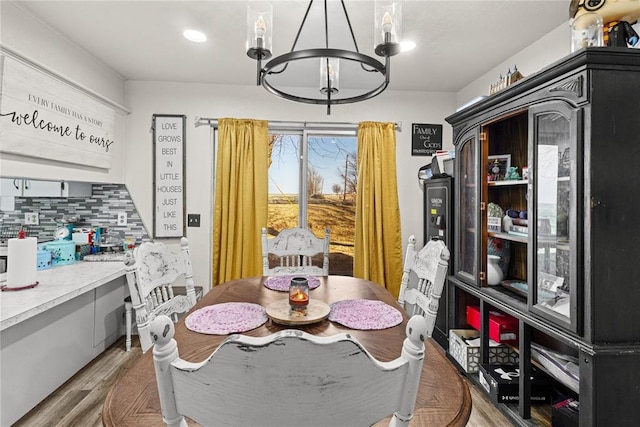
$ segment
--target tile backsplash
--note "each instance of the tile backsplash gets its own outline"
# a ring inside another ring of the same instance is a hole
[[[144,240],[149,240],[148,234],[125,185],[121,184],[92,184],[91,197],[15,197],[15,207],[13,211],[0,211],[2,222],[1,227],[6,230],[14,230],[25,224],[25,213],[31,212],[38,214],[39,225],[28,225],[28,235],[38,238],[39,242],[53,240],[54,232],[61,224],[55,221],[56,218],[76,216],[82,221],[74,225],[78,227],[102,227],[114,231],[121,231],[123,236],[134,238],[137,246]],[[127,212],[127,225],[117,226],[117,212]]]

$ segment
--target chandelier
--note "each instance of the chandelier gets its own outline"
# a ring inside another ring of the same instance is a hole
[[[332,105],[360,102],[375,97],[386,89],[390,81],[390,57],[400,53],[401,21],[401,2],[397,0],[375,0],[374,17],[374,50],[377,56],[384,58],[384,64],[373,57],[361,53],[352,27],[352,23],[343,0],[333,3],[331,10],[327,0],[323,0],[313,9],[314,0],[310,0],[289,52],[272,58],[273,8],[271,4],[263,2],[249,3],[247,17],[247,55],[257,62],[257,83],[276,96],[296,102],[326,105],[329,116]],[[314,74],[319,77],[319,84],[311,90],[308,78]],[[350,88],[340,89],[341,66],[343,70],[343,82],[349,78]],[[304,37],[312,47],[298,48]],[[307,19],[314,13],[323,15],[323,19]],[[346,39],[347,46],[339,47],[333,46],[338,39],[343,44]],[[320,40],[321,46],[314,46]],[[268,61],[263,65],[263,59]]]

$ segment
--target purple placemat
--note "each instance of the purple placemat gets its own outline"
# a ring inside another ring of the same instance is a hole
[[[329,316],[329,320],[335,322],[352,329],[369,330],[384,329],[395,326],[401,323],[403,318],[401,312],[395,308],[381,301],[364,299],[342,300],[332,304]]]
[[[248,331],[264,324],[268,319],[264,307],[257,304],[238,302],[228,302],[204,307],[188,315],[185,320],[185,325],[189,329],[198,333],[224,335]]]
[[[273,276],[268,278],[264,281],[264,285],[268,288],[272,290],[281,291],[289,291],[289,286],[292,278],[295,277],[301,277],[301,276],[289,275],[283,275],[281,276]],[[308,279],[309,287],[310,290],[319,287],[321,283],[319,278],[314,276],[302,276]]]

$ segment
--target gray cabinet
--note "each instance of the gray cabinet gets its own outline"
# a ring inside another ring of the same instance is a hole
[[[46,181],[23,178],[2,178],[0,181],[0,191],[2,196],[35,197],[60,197],[62,183],[58,181]]]
[[[60,197],[61,193],[62,183],[58,181],[47,181],[27,179],[22,179],[23,188],[22,197]]]
[[[120,337],[124,311],[123,300],[126,295],[124,271],[117,271],[116,263],[106,269],[97,267],[98,262],[86,267],[77,263],[71,266],[64,266],[38,272],[38,279],[43,287],[63,286],[67,291],[66,295],[55,292],[41,293],[31,301],[19,305],[22,310],[4,311],[0,344],[2,359],[0,366],[2,381],[0,400],[0,425],[8,427],[33,408],[92,360],[103,352]],[[67,271],[71,279],[59,284],[57,278],[68,277],[63,274],[55,274],[56,269]],[[7,316],[12,318],[6,327]]]
[[[7,178],[0,178],[0,196],[4,197],[17,196],[21,196],[23,189],[23,184],[22,179]]]
[[[90,197],[92,193],[92,184],[85,182],[72,182],[67,181],[63,182],[62,181],[61,194],[62,197]]]
[[[448,282],[451,300],[447,306],[450,328],[470,328],[465,316],[467,305],[481,306],[481,362],[488,363],[489,312],[496,310],[519,320],[519,339],[514,347],[520,352],[520,403],[497,405],[519,425],[529,425],[534,415],[549,418],[550,406],[529,404],[532,348],[541,345],[575,359],[579,370],[579,386],[571,389],[556,376],[554,389],[580,401],[580,425],[636,425],[640,415],[640,389],[636,386],[640,381],[640,287],[636,285],[637,244],[640,228],[636,216],[640,209],[638,192],[640,153],[640,50],[607,47],[582,49],[534,75],[446,118],[452,126],[456,153],[454,268]],[[487,256],[499,246],[505,275],[503,283],[492,287],[487,280]],[[518,227],[510,228],[509,220],[496,225],[488,212],[493,202],[517,218]],[[504,180],[503,169],[508,159],[521,175],[526,167],[527,178]]]
[[[91,195],[91,184],[83,182],[52,181],[23,178],[0,178],[0,196],[5,197],[9,196],[20,197],[87,197]]]

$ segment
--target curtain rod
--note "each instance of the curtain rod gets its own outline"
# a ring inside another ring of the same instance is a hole
[[[357,123],[340,122],[306,122],[268,121],[270,127],[278,129],[297,129],[316,130],[337,129],[356,130],[358,125]],[[196,127],[207,125],[217,129],[218,125],[218,119],[212,118],[208,118],[196,117],[195,124]],[[402,130],[402,122],[394,122],[396,131],[401,132]]]

